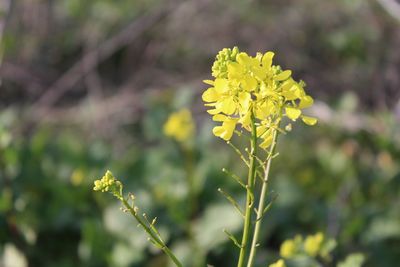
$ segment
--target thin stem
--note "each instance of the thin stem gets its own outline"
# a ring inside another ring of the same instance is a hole
[[[251,222],[252,210],[254,203],[253,196],[252,198],[254,184],[255,180],[256,170],[256,162],[255,158],[257,145],[257,136],[256,132],[255,119],[253,113],[251,116],[251,127],[252,129],[251,144],[249,168],[247,186],[248,190],[247,190],[245,215],[245,219],[239,257],[237,267],[243,267],[248,249],[248,243],[251,230]]]
[[[257,246],[259,234],[262,222],[262,219],[264,215],[264,211],[265,199],[267,194],[268,182],[272,157],[274,150],[276,146],[277,135],[277,131],[275,130],[273,134],[273,140],[270,149],[265,169],[265,173],[261,191],[258,208],[256,212],[257,216],[254,231],[250,252],[248,260],[247,267],[252,267],[255,257]]]
[[[191,250],[193,251],[192,264],[193,267],[197,267],[204,266],[203,260],[204,262],[203,252],[200,248],[194,235],[193,223],[192,221],[196,215],[198,207],[198,199],[197,192],[195,187],[194,166],[194,156],[193,152],[192,147],[188,147],[184,145],[182,146],[183,152],[185,156],[185,167],[187,180],[188,198],[187,208],[186,227],[187,234],[190,242]]]
[[[142,227],[150,237],[150,241],[151,239],[153,241],[155,245],[159,246],[161,250],[163,250],[166,255],[172,260],[177,267],[183,267],[183,266],[173,253],[159,237],[149,228],[146,224],[137,214],[137,213],[132,206],[128,203],[126,199],[122,198],[121,200],[123,204]]]

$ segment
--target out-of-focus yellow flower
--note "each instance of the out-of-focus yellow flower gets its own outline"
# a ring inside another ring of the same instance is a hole
[[[212,75],[214,79],[203,81],[210,86],[202,95],[203,100],[209,108],[208,112],[213,116],[213,121],[218,121],[223,124],[214,128],[213,133],[225,140],[230,140],[237,125],[249,131],[253,122],[257,128],[257,137],[261,139],[260,146],[265,149],[272,143],[273,132],[277,129],[283,117],[295,121],[300,118],[306,125],[315,125],[318,119],[302,115],[302,110],[309,107],[313,104],[313,98],[304,92],[305,82],[297,82],[291,77],[292,73],[290,70],[284,70],[278,65],[273,65],[274,52],[269,51],[264,54],[258,53],[254,58],[246,53],[240,52],[238,47],[232,49],[224,48],[217,56],[212,68]]]
[[[290,239],[289,240],[285,240],[281,245],[280,250],[280,255],[285,258],[289,258],[293,257],[296,253],[296,245],[294,241],[295,240]]]
[[[85,176],[84,177],[84,172],[80,169],[75,169],[71,175],[70,179],[71,183],[75,186],[79,186],[83,181]]]
[[[192,117],[191,112],[187,109],[182,109],[182,110],[172,113],[169,117],[164,125],[164,134],[175,139],[180,142],[184,142],[190,140],[194,133],[195,127]]]
[[[279,259],[278,261],[269,265],[269,267],[286,267],[286,265],[284,261],[285,260]]]
[[[317,256],[321,248],[321,246],[324,240],[324,236],[323,233],[319,232],[314,235],[307,236],[304,243],[304,251],[309,255],[313,257]]]

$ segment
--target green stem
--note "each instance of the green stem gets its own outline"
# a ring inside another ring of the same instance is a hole
[[[196,267],[204,266],[204,255],[203,251],[199,246],[195,237],[192,221],[196,215],[198,206],[197,192],[195,187],[194,164],[194,157],[192,148],[183,146],[182,148],[185,156],[185,167],[187,180],[188,194],[188,199],[187,203],[188,207],[187,210],[186,227],[189,240],[192,252],[192,262],[191,266]]]
[[[253,238],[250,251],[247,267],[252,267],[254,262],[257,247],[258,239],[264,213],[265,200],[267,193],[268,184],[270,169],[272,158],[276,145],[277,135],[277,131],[275,130],[273,134],[273,139],[272,143],[270,147],[267,163],[266,164],[264,178],[261,191],[258,208],[257,211],[257,217],[254,230]]]
[[[128,203],[126,199],[122,198],[120,199],[124,205],[129,211],[132,215],[143,228],[153,241],[159,246],[161,250],[163,250],[166,255],[172,260],[177,267],[183,267],[183,266],[173,253],[166,245],[157,234],[155,234],[137,214],[137,213],[132,206]]]
[[[243,267],[248,249],[248,243],[251,230],[251,222],[252,210],[254,202],[252,195],[254,186],[256,170],[256,162],[255,158],[257,145],[257,136],[256,132],[255,119],[252,113],[251,120],[251,126],[252,130],[251,143],[250,157],[248,177],[247,184],[248,189],[246,199],[245,219],[242,238],[240,252],[237,267]]]

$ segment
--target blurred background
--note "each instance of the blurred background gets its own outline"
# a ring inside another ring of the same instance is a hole
[[[296,234],[306,235],[321,231],[338,241],[330,267],[351,252],[362,252],[366,257],[365,266],[395,267],[400,261],[400,2],[395,0],[294,0],[248,1],[196,0],[181,1],[165,0],[1,0],[0,5],[0,80],[0,267],[131,266],[159,267],[169,266],[166,257],[152,247],[130,217],[119,210],[119,204],[109,195],[92,192],[93,181],[109,169],[137,196],[137,204],[152,217],[157,216],[162,235],[187,266],[234,266],[237,250],[221,230],[226,228],[239,237],[242,220],[230,205],[216,190],[220,186],[243,202],[244,194],[234,181],[221,172],[223,166],[243,176],[245,170],[234,152],[211,132],[213,125],[202,103],[201,94],[206,87],[201,80],[210,78],[211,67],[218,50],[236,45],[252,54],[272,50],[276,52],[275,62],[292,70],[296,79],[303,79],[316,102],[309,114],[319,117],[318,125],[310,128],[297,123],[291,134],[281,138],[278,147],[280,155],[273,163],[271,190],[280,194],[266,218],[256,265],[262,267],[278,257],[280,243]],[[164,135],[163,126],[169,114],[183,108],[190,108],[197,128],[189,146],[185,147]],[[187,199],[196,204],[188,207]]]

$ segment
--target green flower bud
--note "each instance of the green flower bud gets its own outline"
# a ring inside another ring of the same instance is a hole
[[[218,53],[212,67],[212,76],[216,78],[227,78],[227,66],[229,62],[234,62],[236,61],[236,57],[239,53],[239,51],[238,47],[234,47],[233,49],[227,48],[225,48]]]
[[[94,182],[94,186],[93,190],[95,191],[108,192],[112,193],[115,196],[120,199],[122,199],[122,183],[115,178],[112,173],[108,170],[107,171],[102,178],[95,181]]]

